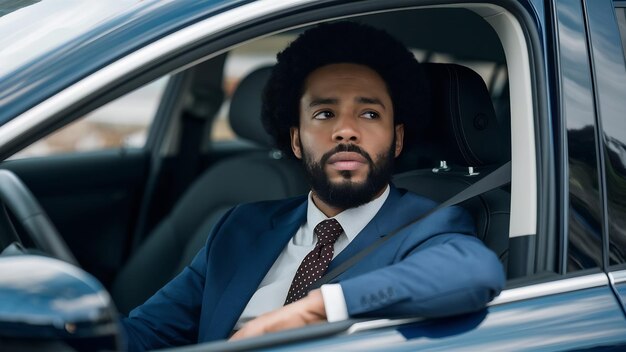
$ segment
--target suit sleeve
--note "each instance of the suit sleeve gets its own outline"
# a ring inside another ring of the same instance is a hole
[[[139,351],[190,344],[197,341],[199,323],[207,265],[207,254],[213,240],[228,216],[233,212],[231,208],[215,226],[208,237],[207,242],[191,262],[182,272],[163,287],[143,304],[131,311],[128,317],[121,320],[122,331],[125,336],[125,346],[127,351]]]
[[[398,251],[398,259],[395,263],[370,272],[340,282],[343,290],[350,316],[397,316],[416,315],[426,317],[438,317],[465,313],[480,310],[503,289],[505,278],[502,265],[495,254],[478,239],[463,232],[455,233],[450,224],[471,221],[470,216],[464,211],[454,207],[430,224],[430,228],[444,228],[444,232],[435,233],[426,240],[418,243],[411,243],[417,229],[409,228],[403,244]]]

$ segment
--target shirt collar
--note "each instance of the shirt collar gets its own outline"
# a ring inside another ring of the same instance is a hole
[[[342,227],[349,241],[352,241],[371,220],[377,214],[389,195],[390,191],[389,185],[388,184],[383,193],[378,197],[369,202],[358,207],[347,209],[333,217],[337,220]],[[309,191],[307,209],[307,224],[313,228],[321,221],[328,219],[317,207],[314,203],[311,196],[311,192]]]

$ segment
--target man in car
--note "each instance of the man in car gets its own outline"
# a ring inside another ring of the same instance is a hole
[[[395,158],[401,153],[406,136],[425,129],[427,98],[418,62],[404,46],[384,32],[364,25],[341,22],[321,25],[307,31],[280,53],[265,91],[262,116],[265,126],[279,148],[301,160],[309,179],[311,191],[308,195],[289,199],[240,205],[230,210],[213,229],[205,246],[187,268],[123,321],[130,349],[137,350],[187,344],[227,338],[239,339],[326,321],[337,321],[351,317],[412,315],[429,317],[451,315],[479,310],[502,290],[505,276],[497,257],[475,237],[473,221],[461,207],[445,208],[406,228],[328,284],[309,292],[310,286],[327,272],[383,236],[403,226],[435,206],[433,201],[394,187],[390,183]]]

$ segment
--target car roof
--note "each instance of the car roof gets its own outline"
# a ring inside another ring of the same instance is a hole
[[[11,1],[0,5],[0,56],[0,60],[4,63],[0,67],[0,77],[40,55],[83,34],[93,28],[136,4],[138,0],[117,0],[104,2],[82,1],[78,0],[54,1],[29,0],[20,2]]]
[[[127,0],[106,1],[106,6],[96,5],[101,2],[76,0],[61,2],[32,0],[22,4],[9,3],[0,7],[0,49],[0,60],[6,68],[0,69],[0,103],[4,107],[0,113],[0,126],[40,101],[50,96],[64,87],[68,86],[113,61],[178,29],[228,9],[251,1],[235,0],[177,1],[173,0],[153,0],[149,1]],[[86,18],[79,20],[72,19],[82,16]],[[12,62],[5,66],[4,62]],[[21,26],[25,28],[15,30]]]

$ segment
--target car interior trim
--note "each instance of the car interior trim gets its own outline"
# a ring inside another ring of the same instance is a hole
[[[605,273],[598,273],[577,277],[548,282],[530,285],[527,286],[503,290],[488,306],[498,305],[511,302],[518,301],[574,291],[591,288],[605,286],[609,285],[609,279]],[[626,270],[624,274],[626,280]]]
[[[509,13],[504,11],[495,14],[483,16],[486,21],[490,23],[500,38],[507,60],[509,80],[516,83],[510,85],[511,130],[516,132],[511,134],[512,171],[511,190],[511,211],[509,237],[525,236],[536,232],[537,216],[537,178],[535,142],[535,134],[533,122],[533,104],[531,95],[530,66],[527,48],[522,30],[517,20]],[[516,187],[512,185],[524,185],[524,187]]]

